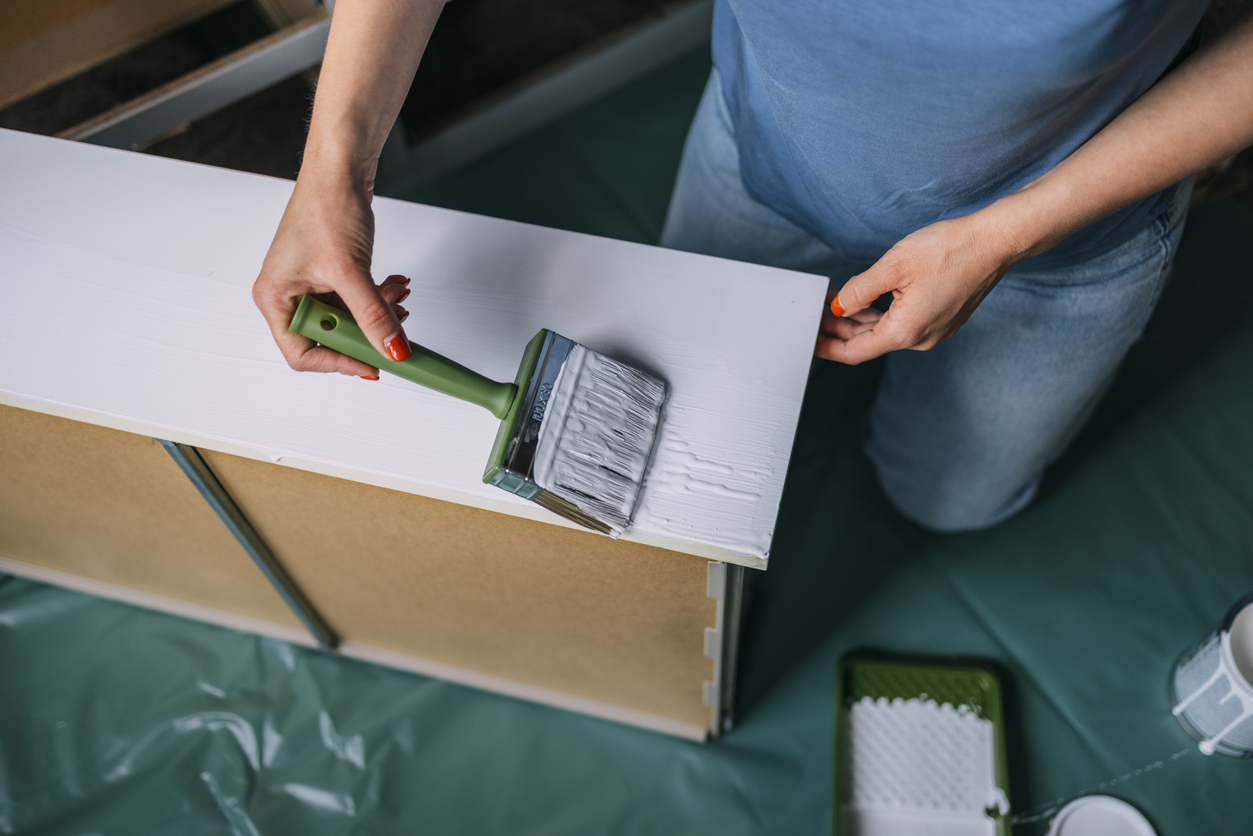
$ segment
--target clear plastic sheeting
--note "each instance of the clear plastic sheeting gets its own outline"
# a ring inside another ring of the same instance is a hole
[[[1253,815],[1248,761],[1201,755],[1170,713],[1164,682],[1176,655],[1252,584],[1253,392],[1240,381],[1253,356],[1252,334],[1235,344],[1094,458],[1059,491],[1022,517],[978,536],[888,541],[879,556],[895,567],[887,577],[850,569],[839,575],[856,590],[827,585],[828,597],[864,595],[799,663],[782,672],[778,662],[813,635],[818,612],[796,604],[841,554],[869,554],[888,517],[869,519],[848,486],[833,487],[820,459],[794,469],[788,535],[754,600],[744,664],[748,713],[738,728],[717,742],[695,744],[9,577],[0,585],[0,832],[27,834],[326,834],[371,833],[491,834],[822,833],[830,828],[834,666],[843,651],[866,646],[912,653],[972,656],[999,661],[1006,685],[1012,801],[1025,822],[1015,833],[1039,833],[1057,802],[1085,792],[1114,793],[1145,811],[1163,836],[1224,832]],[[867,529],[830,544],[825,516],[805,522],[807,496],[847,502]],[[803,444],[825,444],[813,428],[829,425],[822,409],[808,409]]]
[[[1021,516],[986,532],[952,537],[927,537],[889,509],[859,448],[860,425],[875,388],[877,367],[816,364],[801,421],[768,574],[753,573],[741,666],[741,725],[720,740],[700,745],[12,578],[0,580],[0,833],[124,836],[399,834],[787,834],[830,833],[835,665],[842,652],[857,648],[989,659],[1003,670],[1015,836],[1043,834],[1050,812],[1076,794],[1099,792],[1123,797],[1145,812],[1162,836],[1233,833],[1253,818],[1253,762],[1202,756],[1171,714],[1166,681],[1176,656],[1215,627],[1230,604],[1253,587],[1253,284],[1253,213],[1232,199],[1195,212],[1162,307],[1085,434],[1059,465],[1040,500]],[[677,62],[420,194],[466,209],[557,223],[567,213],[587,231],[642,236],[659,224],[683,133],[709,68],[700,55]]]
[[[193,834],[488,833],[594,832],[607,824],[621,832],[653,832],[665,820],[699,820],[714,787],[728,788],[749,775],[756,789],[780,797],[824,772],[758,756],[763,739],[745,749],[694,744],[254,637],[11,578],[0,582],[0,653],[5,671],[0,691],[0,832]],[[724,829],[759,816],[758,799],[747,797],[710,812]],[[815,782],[811,815],[822,816],[821,789]]]

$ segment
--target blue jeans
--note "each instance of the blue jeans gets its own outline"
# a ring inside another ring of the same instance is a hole
[[[1062,452],[1092,412],[1131,345],[1138,339],[1166,282],[1182,231],[1192,185],[1182,183],[1171,206],[1130,241],[1092,260],[1062,268],[1034,270],[1027,263],[1010,270],[955,336],[927,352],[897,351],[888,356],[884,376],[869,415],[866,448],[884,491],[902,513],[933,531],[959,531],[987,527],[1014,515],[1032,501],[1045,468]],[[869,265],[844,262],[830,247],[748,195],[741,182],[736,141],[716,71],[709,82],[688,135],[661,242],[662,246],[829,276],[834,289]]]

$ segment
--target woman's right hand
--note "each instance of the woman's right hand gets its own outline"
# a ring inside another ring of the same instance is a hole
[[[411,353],[401,323],[408,313],[398,304],[409,294],[407,277],[392,275],[376,287],[371,275],[374,226],[369,181],[340,174],[328,176],[308,167],[302,171],[253,288],[253,299],[268,323],[274,340],[291,368],[300,371],[335,372],[377,380],[378,370],[287,330],[301,296],[307,293],[349,311],[378,352],[400,362]]]
[[[411,354],[401,323],[406,313],[398,305],[408,294],[406,278],[393,275],[376,287],[371,275],[374,221],[370,205],[379,154],[403,102],[445,0],[338,0],[334,10],[299,177],[253,289],[253,299],[267,321],[274,339],[291,368],[301,371],[338,372],[377,380],[377,370],[287,330],[301,296],[307,292],[350,312],[377,352],[400,362]]]

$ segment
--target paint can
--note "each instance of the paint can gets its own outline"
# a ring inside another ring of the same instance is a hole
[[[1112,796],[1100,795],[1087,795],[1078,798],[1065,805],[1051,820],[1046,836],[1157,836],[1156,831],[1140,811],[1128,803]]]
[[[1174,706],[1172,711],[1189,734],[1198,741],[1200,750],[1207,756],[1216,752],[1237,757],[1253,758],[1253,592],[1238,601],[1231,608],[1218,629],[1180,657],[1170,675],[1170,692]]]

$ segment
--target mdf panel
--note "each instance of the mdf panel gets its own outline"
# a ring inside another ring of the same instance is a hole
[[[713,679],[713,662],[704,656],[704,632],[716,623],[716,602],[707,598],[707,560],[661,549],[211,451],[201,451],[208,465],[332,628],[347,640],[704,726],[710,724],[710,709],[703,704],[702,682]]]
[[[0,556],[289,626],[301,626],[278,595],[160,445],[151,438],[7,406],[0,406]]]
[[[0,7],[0,108],[77,74],[230,4],[233,0],[11,0]]]

